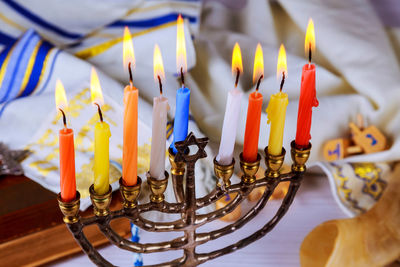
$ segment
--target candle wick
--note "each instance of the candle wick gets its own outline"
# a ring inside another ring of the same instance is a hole
[[[258,80],[256,88],[256,92],[258,92],[261,81],[263,79],[264,75],[261,75]]]
[[[312,54],[311,43],[309,43],[309,56],[308,54],[309,60],[309,66],[311,64]]]
[[[159,75],[157,75],[159,83],[160,96],[162,96],[163,92],[161,79]]]
[[[67,122],[65,112],[60,108],[58,109],[61,111],[63,118],[63,124],[66,129],[67,127]]]
[[[98,109],[98,113],[100,118],[100,121],[103,122],[103,117],[101,109],[99,104],[98,103],[94,103],[96,106],[97,104]]]
[[[129,76],[130,82],[130,86],[132,89],[133,85],[133,80],[132,76],[133,78],[132,73],[131,66],[131,62],[129,62],[128,65]]]
[[[282,72],[282,79],[280,85],[280,92],[282,92],[283,87],[285,80],[285,72]]]
[[[186,87],[185,86],[184,78],[183,67],[181,67],[180,70],[181,78],[182,88]]]
[[[241,69],[237,68],[237,73],[235,83],[235,87],[236,89],[239,81],[240,74],[240,70]]]

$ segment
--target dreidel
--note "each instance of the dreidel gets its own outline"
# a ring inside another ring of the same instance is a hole
[[[325,143],[323,151],[324,157],[327,161],[333,161],[342,159],[351,155],[359,154],[363,152],[362,148],[360,146],[356,145],[353,144],[351,139],[345,138],[339,138],[337,139],[332,139]]]
[[[349,126],[351,130],[353,143],[354,142],[357,146],[361,147],[364,153],[373,153],[385,150],[386,148],[387,142],[386,138],[375,126],[371,125],[364,129],[360,127],[360,128],[355,124],[351,122]]]

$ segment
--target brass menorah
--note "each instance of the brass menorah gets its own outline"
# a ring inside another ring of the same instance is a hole
[[[97,196],[92,185],[89,190],[95,216],[82,219],[79,215],[80,196],[78,191],[75,201],[63,202],[59,194],[58,199],[59,205],[64,217],[64,221],[82,249],[97,266],[114,266],[103,258],[84,235],[83,228],[89,225],[96,224],[109,241],[120,248],[137,253],[152,253],[173,250],[183,250],[183,256],[175,260],[158,264],[152,266],[195,266],[244,247],[264,236],[275,227],[288,210],[301,183],[303,175],[306,170],[305,164],[310,154],[311,144],[305,149],[296,148],[295,142],[291,142],[292,172],[285,174],[280,174],[280,169],[284,160],[285,152],[283,148],[281,155],[276,156],[267,154],[269,149],[265,148],[265,162],[267,167],[264,178],[256,179],[255,175],[258,170],[261,158],[259,154],[255,162],[245,162],[240,154],[240,166],[243,173],[240,183],[231,185],[230,179],[233,173],[235,161],[228,165],[220,165],[214,158],[214,171],[218,179],[216,188],[204,197],[196,198],[195,185],[195,165],[198,160],[207,156],[204,149],[208,142],[208,138],[197,138],[191,132],[184,141],[176,142],[175,146],[178,151],[175,156],[169,149],[172,181],[176,203],[170,203],[164,200],[164,195],[168,182],[168,173],[165,171],[165,179],[158,180],[147,175],[147,182],[151,191],[150,202],[143,204],[137,204],[137,200],[141,187],[141,180],[139,176],[136,186],[125,186],[120,178],[120,190],[123,200],[123,209],[110,211],[109,207],[111,200],[111,185],[107,194]],[[282,182],[290,182],[289,187],[281,205],[274,216],[259,230],[235,243],[208,253],[196,253],[196,247],[231,233],[240,228],[255,217],[265,206],[277,185]],[[183,236],[166,242],[150,243],[144,244],[127,240],[116,233],[110,226],[110,222],[118,218],[128,218],[141,229],[153,232],[183,231]],[[197,233],[196,229],[201,226],[224,216],[233,211],[250,193],[254,188],[265,187],[265,191],[260,199],[246,214],[236,221],[222,228],[206,233]],[[142,217],[144,212],[157,211],[164,213],[180,215],[180,219],[169,222],[154,222]],[[198,214],[198,210],[215,202],[229,193],[237,194],[225,207],[205,214]],[[197,152],[191,154],[189,150],[190,146],[197,146]],[[184,186],[184,176],[187,180]]]

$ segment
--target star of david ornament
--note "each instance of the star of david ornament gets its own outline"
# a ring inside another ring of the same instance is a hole
[[[5,175],[21,175],[23,174],[23,170],[20,164],[21,161],[26,158],[29,154],[29,150],[12,150],[8,148],[5,144],[0,142],[0,176]]]

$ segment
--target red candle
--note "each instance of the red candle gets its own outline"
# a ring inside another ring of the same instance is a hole
[[[300,98],[299,103],[297,125],[296,137],[295,142],[298,147],[303,148],[307,147],[311,138],[310,131],[311,127],[312,113],[312,107],[317,107],[319,103],[316,97],[315,78],[315,65],[311,63],[311,58],[312,52],[315,48],[315,38],[313,21],[310,18],[309,22],[306,35],[305,46],[306,53],[308,53],[309,59],[309,63],[304,65],[302,70],[301,87]]]
[[[264,74],[263,59],[263,54],[262,49],[260,44],[258,44],[255,55],[253,75],[253,83],[257,81],[256,91],[250,94],[249,98],[247,114],[246,125],[244,140],[243,155],[243,159],[247,162],[253,162],[257,160],[258,148],[260,125],[261,114],[262,108],[263,98],[262,94],[258,91],[261,80]]]
[[[67,101],[64,88],[61,82],[57,79],[56,85],[55,96],[57,109],[62,112],[64,128],[59,131],[59,146],[60,168],[60,184],[61,198],[64,202],[68,202],[73,201],[76,197],[75,163],[74,150],[74,145],[73,130],[67,127],[66,118],[64,110],[66,110],[67,106]]]

